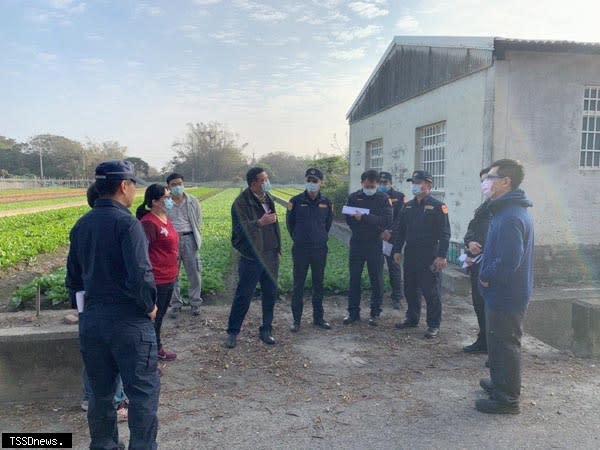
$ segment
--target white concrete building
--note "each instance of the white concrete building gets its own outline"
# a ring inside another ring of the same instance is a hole
[[[538,41],[477,37],[395,37],[348,112],[350,128],[350,190],[359,189],[361,172],[370,168],[390,171],[399,190],[408,191],[406,179],[415,168],[429,169],[435,179],[435,195],[449,206],[453,241],[461,242],[474,210],[483,199],[479,189],[478,173],[481,168],[500,158],[519,159],[525,166],[526,174],[523,188],[534,203],[533,214],[536,230],[536,277],[538,284],[576,282],[588,279],[600,280],[600,43],[579,43],[563,41]]]

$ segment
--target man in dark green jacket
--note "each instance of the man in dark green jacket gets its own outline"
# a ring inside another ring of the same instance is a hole
[[[249,308],[257,283],[261,284],[263,323],[259,330],[260,339],[265,343],[271,345],[275,343],[272,333],[272,325],[274,305],[277,297],[277,283],[281,246],[280,231],[274,202],[268,193],[270,184],[267,173],[260,166],[249,169],[246,176],[248,187],[237,197],[232,206],[232,245],[240,253],[239,264],[239,280],[232,304],[227,330],[228,336],[225,342],[226,348],[233,348],[236,344],[236,338]]]

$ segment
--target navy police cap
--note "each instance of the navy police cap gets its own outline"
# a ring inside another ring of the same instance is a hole
[[[415,170],[412,175],[412,177],[407,179],[407,182],[418,181],[426,181],[432,183],[433,183],[433,179],[431,175],[428,171],[422,170]]]
[[[131,180],[140,185],[146,185],[146,182],[135,175],[135,170],[133,165],[130,161],[114,160],[101,162],[95,169],[95,180]]]
[[[305,176],[306,178],[311,177],[315,177],[321,180],[323,180],[323,174],[319,169],[315,168],[310,168],[306,170]]]
[[[388,172],[383,171],[379,173],[379,176],[381,181],[385,181],[387,180],[392,181],[392,174]]]

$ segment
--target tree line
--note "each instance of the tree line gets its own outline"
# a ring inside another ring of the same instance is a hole
[[[274,152],[258,157],[246,154],[248,143],[240,144],[239,137],[219,122],[201,123],[188,123],[184,135],[172,144],[170,151],[173,155],[166,165],[159,170],[151,166],[139,156],[128,156],[126,147],[115,141],[97,143],[90,140],[84,143],[58,135],[46,134],[37,135],[25,142],[18,142],[11,138],[0,135],[0,177],[31,177],[81,179],[92,179],[98,162],[109,159],[126,159],[133,163],[138,174],[152,181],[162,179],[168,172],[180,172],[189,182],[236,181],[243,182],[247,169],[252,166],[260,166],[266,168],[272,183],[285,184],[304,184],[304,170],[312,166],[319,167],[328,177],[327,183],[332,188],[347,180],[348,166],[346,150],[340,147],[334,136],[336,155],[318,154],[308,157],[297,156],[283,151]]]

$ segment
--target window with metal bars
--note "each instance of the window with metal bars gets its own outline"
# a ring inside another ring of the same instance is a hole
[[[428,125],[416,129],[417,143],[417,160],[420,166],[431,174],[433,178],[433,190],[443,191],[445,187],[445,149],[446,127],[446,121]]]
[[[580,154],[580,168],[600,168],[600,86],[592,87],[591,86],[584,89],[583,116],[582,132]]]
[[[381,171],[383,167],[383,141],[381,138],[366,142],[366,169],[371,169]]]

